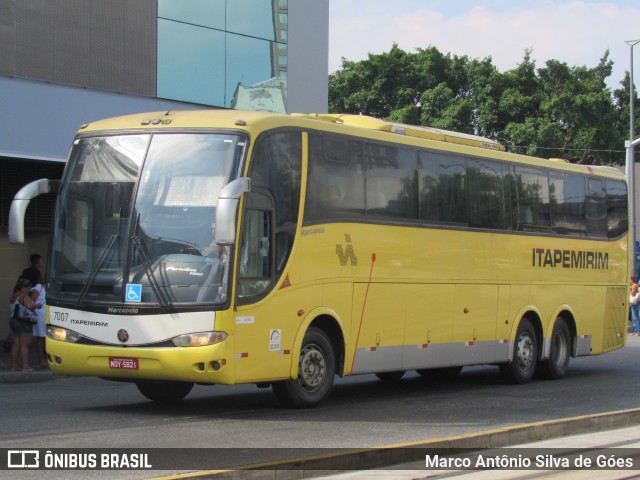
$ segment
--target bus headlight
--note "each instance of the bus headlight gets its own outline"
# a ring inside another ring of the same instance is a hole
[[[188,347],[212,345],[223,341],[228,337],[226,332],[211,331],[213,332],[201,332],[182,335],[173,338],[172,340],[175,345],[181,347]]]
[[[61,327],[51,326],[47,326],[46,334],[49,338],[60,341],[66,342],[75,343],[83,337],[78,333]]]

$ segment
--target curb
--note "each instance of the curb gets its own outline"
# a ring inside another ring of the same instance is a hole
[[[204,471],[156,478],[165,480],[178,479],[196,479],[237,480],[249,478],[253,480],[266,480],[297,479],[336,474],[340,472],[388,467],[394,465],[424,460],[426,449],[464,449],[481,450],[528,443],[571,435],[592,433],[626,427],[640,423],[640,408],[538,422],[507,427],[454,437],[450,437],[364,449],[352,450],[285,460],[240,466],[233,470],[220,470]]]

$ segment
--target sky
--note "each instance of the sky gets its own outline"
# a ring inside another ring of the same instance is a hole
[[[630,67],[631,48],[624,42],[640,39],[640,0],[330,0],[329,47],[329,73],[340,69],[342,57],[354,61],[366,59],[369,53],[380,53],[389,51],[395,41],[406,52],[413,52],[418,48],[436,47],[441,53],[476,58],[491,57],[495,66],[502,72],[516,68],[521,63],[526,49],[532,49],[531,56],[537,67],[544,67],[547,60],[554,59],[575,66],[595,67],[608,48],[610,58],[614,62],[612,75],[607,82],[610,88],[620,88],[619,84]],[[634,49],[634,84],[640,84],[640,43]]]

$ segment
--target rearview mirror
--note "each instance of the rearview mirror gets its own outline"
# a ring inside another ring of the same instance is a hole
[[[224,246],[233,245],[236,240],[236,234],[237,226],[236,222],[239,202],[243,194],[251,191],[251,180],[247,177],[241,177],[231,182],[224,187],[219,195],[216,208],[215,237],[216,244]]]
[[[59,180],[39,179],[28,184],[21,188],[15,195],[10,208],[9,219],[9,226],[8,230],[9,242],[13,244],[20,244],[24,243],[24,220],[26,211],[31,199],[43,194],[57,192],[59,185]]]

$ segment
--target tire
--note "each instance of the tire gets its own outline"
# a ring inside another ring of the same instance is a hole
[[[273,383],[272,388],[277,398],[287,407],[304,408],[315,406],[327,398],[331,391],[336,370],[336,363],[334,351],[331,341],[323,331],[314,327],[310,327],[305,334],[300,352],[298,374],[298,378]]]
[[[167,404],[179,402],[187,396],[193,388],[194,384],[189,382],[167,381],[153,381],[152,380],[135,382],[139,391],[147,398],[158,403]]]
[[[402,370],[398,371],[381,372],[374,374],[381,380],[387,382],[397,382],[405,375],[406,371]]]
[[[562,317],[558,317],[554,325],[551,337],[550,357],[543,361],[539,362],[536,372],[541,378],[550,379],[558,379],[564,376],[567,372],[570,360],[572,348],[571,333],[566,321]]]
[[[445,367],[429,369],[422,369],[416,370],[418,374],[427,379],[436,381],[439,380],[443,380],[456,377],[462,370],[464,368],[461,366],[457,366],[453,367]]]
[[[538,340],[533,325],[529,319],[523,318],[520,322],[517,330],[512,361],[505,363],[499,365],[500,372],[506,381],[513,384],[524,384],[529,382],[535,373],[538,355]]]

